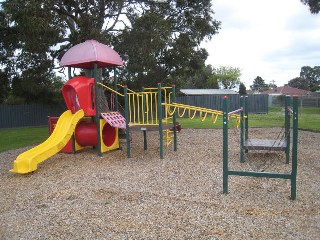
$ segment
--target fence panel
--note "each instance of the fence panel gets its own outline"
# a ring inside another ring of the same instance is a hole
[[[252,95],[248,95],[248,112],[251,113],[268,113],[268,95],[266,94],[261,94],[257,95],[253,94]]]
[[[307,107],[305,108],[312,107],[320,107],[320,96],[318,95],[307,95],[305,96],[301,96],[299,97],[300,103],[300,107]],[[284,95],[269,95],[269,106],[284,106]]]
[[[182,96],[176,97],[176,102],[178,103],[190,105],[207,108],[218,110],[222,111],[223,107],[223,96],[215,95],[209,95],[205,96]],[[268,95],[248,95],[248,109],[249,113],[268,113]],[[240,95],[228,95],[228,106],[229,112],[240,108]]]
[[[320,107],[320,96],[302,96],[301,99],[301,106],[304,107]]]
[[[43,126],[48,124],[48,116],[60,116],[65,109],[65,106],[60,105],[53,105],[31,104],[24,104],[22,105],[0,105],[0,129],[3,128],[29,127],[34,126]]]

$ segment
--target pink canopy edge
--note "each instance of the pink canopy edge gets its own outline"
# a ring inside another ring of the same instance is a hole
[[[80,68],[91,69],[94,67],[94,63],[97,63],[98,67],[99,68],[117,66],[122,66],[123,62],[121,58],[118,53],[106,45],[100,43],[95,40],[88,40],[84,42],[76,45],[69,49],[63,56],[60,62],[60,66],[65,66],[76,67]]]

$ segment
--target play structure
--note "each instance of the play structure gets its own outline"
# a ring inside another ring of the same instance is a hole
[[[19,155],[14,162],[12,172],[24,174],[35,171],[39,164],[59,152],[75,153],[80,150],[89,147],[96,149],[99,156],[103,153],[120,148],[119,129],[125,132],[127,157],[131,158],[131,131],[141,131],[143,135],[143,146],[147,151],[147,131],[159,131],[159,146],[160,158],[164,159],[164,143],[168,146],[173,144],[173,150],[177,152],[177,117],[188,117],[193,120],[196,116],[202,121],[209,118],[214,124],[220,115],[223,119],[223,192],[228,193],[228,175],[291,179],[291,199],[296,198],[297,150],[298,98],[293,97],[293,109],[289,108],[290,99],[286,98],[285,115],[285,126],[284,139],[276,140],[262,139],[249,139],[248,134],[248,115],[246,98],[241,98],[240,109],[228,113],[226,96],[223,101],[223,111],[176,103],[175,86],[162,86],[159,82],[156,88],[144,88],[140,91],[133,91],[117,82],[117,67],[123,66],[122,60],[116,51],[94,40],[88,40],[69,49],[61,59],[60,65],[68,67],[68,76],[69,80],[62,88],[62,93],[67,109],[60,117],[49,117],[50,136],[45,142]],[[234,120],[237,128],[239,124],[241,129],[240,158],[241,163],[245,161],[245,153],[252,150],[267,150],[286,151],[286,162],[289,163],[290,149],[290,113],[293,117],[292,170],[291,174],[277,173],[234,171],[228,169],[228,120]],[[102,83],[101,68],[113,68],[114,75],[112,88]],[[85,69],[85,76],[72,76],[72,67]],[[112,97],[109,104],[105,93],[109,93]],[[124,102],[124,107],[120,110],[119,98]]]
[[[223,115],[222,111],[208,109],[175,103],[175,86],[162,87],[160,82],[156,88],[143,88],[139,93],[117,83],[116,67],[120,67],[123,63],[118,53],[107,46],[94,40],[88,40],[73,47],[65,53],[59,65],[68,67],[68,76],[69,80],[62,88],[63,97],[68,110],[59,117],[53,117],[49,118],[50,137],[43,143],[19,155],[15,161],[11,172],[22,173],[27,173],[35,171],[40,163],[57,153],[61,152],[74,153],[88,147],[92,147],[96,149],[99,156],[108,151],[119,149],[119,129],[125,130],[126,140],[127,157],[131,158],[131,144],[130,131],[143,131],[144,150],[147,150],[147,131],[159,131],[160,159],[164,158],[164,141],[167,147],[173,143],[173,150],[177,151],[177,116],[182,117],[186,115],[192,119],[199,116],[202,121],[210,115],[214,124],[218,117]],[[101,82],[101,68],[113,68],[114,76],[112,89]],[[85,76],[71,76],[72,68],[80,68],[85,70]],[[123,110],[119,109],[119,98],[123,98],[124,106]],[[108,104],[105,92],[109,92],[113,97]],[[229,117],[240,119],[239,115],[233,114]]]
[[[68,50],[61,59],[60,66],[68,66],[68,76],[70,80],[63,86],[62,93],[68,110],[58,118],[49,118],[51,136],[45,142],[19,155],[15,161],[11,172],[22,173],[28,173],[36,170],[39,163],[40,163],[59,152],[75,152],[85,147],[91,146],[96,148],[99,154],[108,151],[119,148],[118,131],[118,127],[113,127],[106,121],[100,117],[101,112],[109,110],[107,106],[106,101],[96,83],[101,80],[98,75],[98,68],[114,68],[114,73],[117,67],[123,65],[122,59],[115,51],[105,45],[93,40],[89,40],[75,46]],[[85,69],[87,76],[77,76],[72,78],[71,73],[71,67]]]
[[[290,96],[286,96],[285,107],[284,139],[250,139],[248,135],[248,119],[247,98],[240,98],[240,109],[232,112],[228,112],[227,101],[227,97],[224,98],[223,107],[223,193],[228,193],[228,179],[229,175],[240,176],[262,177],[269,178],[290,179],[291,183],[291,199],[296,200],[296,187],[297,165],[298,134],[298,96],[293,96],[292,105],[292,109],[290,106],[291,101]],[[292,116],[292,137],[291,160],[292,167],[290,173],[261,172],[229,170],[228,157],[228,128],[229,114],[240,113],[241,118],[240,121],[240,162],[245,162],[245,154],[250,150],[261,150],[284,151],[286,155],[286,162],[288,165],[290,158],[290,122],[291,124],[290,116]]]

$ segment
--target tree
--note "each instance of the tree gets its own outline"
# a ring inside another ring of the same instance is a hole
[[[299,77],[297,77],[293,79],[288,82],[288,86],[301,89],[307,90],[309,91],[310,89],[309,84],[310,86],[310,81],[307,79]]]
[[[320,66],[316,66],[312,68],[313,67],[308,66],[304,66],[301,68],[300,77],[301,78],[306,79],[306,81],[309,81],[309,90],[312,91],[316,91],[320,89]]]
[[[148,86],[158,82],[173,83],[175,78],[179,80],[194,74],[203,67],[208,54],[205,49],[200,48],[200,44],[203,40],[211,38],[218,31],[220,23],[213,19],[213,12],[210,0],[198,0],[192,1],[186,0],[159,2],[147,0],[92,1],[60,0],[53,1],[45,0],[5,0],[0,9],[0,31],[2,35],[0,42],[2,49],[1,65],[6,72],[10,73],[10,83],[15,79],[20,79],[21,85],[32,73],[33,77],[37,73],[37,78],[29,78],[30,86],[35,85],[45,87],[53,81],[55,73],[54,69],[58,67],[58,63],[63,54],[71,47],[87,39],[95,39],[112,47],[119,52],[125,62],[125,66],[120,73],[123,80],[134,86]],[[34,90],[24,85],[23,95],[33,94]],[[39,99],[39,95],[34,95],[34,99]]]
[[[220,66],[219,68],[215,69],[214,73],[212,77],[212,81],[216,80],[219,84],[219,85],[225,89],[232,89],[238,86],[240,83],[241,70],[238,68],[231,67],[225,66]]]
[[[191,75],[192,76],[187,76],[185,80],[186,80],[184,85],[183,83],[183,88],[193,88],[197,89],[212,88],[210,87],[215,88],[215,87],[207,85],[210,80],[210,75],[211,77],[213,73],[213,69],[211,65],[206,65],[208,66],[204,66],[195,71],[195,74]],[[219,88],[218,85],[217,88]]]
[[[250,89],[255,92],[261,92],[269,89],[269,86],[266,84],[264,79],[263,79],[259,76],[257,76],[254,80],[253,85],[250,86]]]
[[[10,88],[9,83],[8,77],[6,73],[0,70],[0,104],[4,102],[4,100],[8,97]]]
[[[308,5],[309,7],[310,12],[313,14],[318,14],[320,11],[320,1],[318,0],[301,0],[301,1],[304,5]]]
[[[244,84],[244,83],[241,82],[239,86],[239,94],[242,95],[246,95],[247,94],[246,87]]]
[[[213,89],[219,89],[219,84],[217,78],[213,75],[209,76],[209,77],[207,81],[206,88]]]

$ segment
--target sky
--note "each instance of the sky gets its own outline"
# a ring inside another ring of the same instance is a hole
[[[278,86],[282,86],[292,79],[300,76],[300,71],[302,66],[320,66],[320,13],[316,15],[310,13],[308,6],[304,5],[298,0],[212,0],[213,8],[215,13],[214,18],[222,23],[218,34],[214,35],[212,39],[201,46],[208,50],[209,56],[206,63],[211,65],[216,68],[220,66],[228,66],[240,68],[242,74],[240,78],[248,89],[258,75],[263,78],[267,84],[274,82]]]

